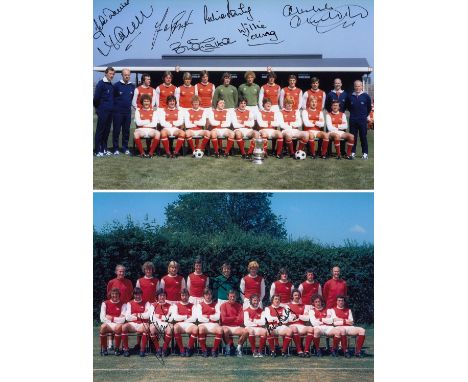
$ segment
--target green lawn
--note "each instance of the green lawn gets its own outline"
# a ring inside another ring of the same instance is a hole
[[[183,358],[176,356],[165,357],[163,365],[154,355],[147,355],[144,359],[135,354],[128,358],[112,356],[103,357],[99,355],[99,345],[98,328],[94,327],[93,367],[94,381],[139,381],[144,382],[156,380],[161,381],[210,381],[214,380],[231,381],[283,381],[287,378],[291,381],[352,382],[360,382],[373,381],[374,377],[374,328],[367,328],[364,347],[368,356],[361,359],[340,357],[334,358],[327,356],[320,358],[313,357],[304,359],[293,356],[284,359],[280,357],[272,359],[268,357],[258,359],[247,355],[242,358],[233,357],[203,358],[196,355],[190,358]],[[130,338],[130,348],[134,343],[134,338]]]
[[[364,160],[357,158],[353,161],[343,160],[339,161],[332,157],[327,160],[313,160],[308,157],[303,161],[299,161],[289,158],[279,160],[273,157],[268,159],[261,165],[256,165],[241,159],[239,155],[226,159],[222,158],[218,159],[206,156],[199,160],[194,159],[189,155],[175,159],[167,159],[163,157],[156,157],[152,159],[142,159],[138,157],[128,157],[121,155],[117,157],[94,158],[93,164],[94,178],[94,189],[99,190],[113,189],[118,190],[160,190],[198,190],[202,189],[213,190],[227,189],[270,190],[274,189],[285,190],[341,190],[374,189],[374,134],[371,130],[368,135],[369,145],[369,160]],[[360,143],[358,143],[357,156],[361,155]],[[111,148],[111,136],[108,143]]]

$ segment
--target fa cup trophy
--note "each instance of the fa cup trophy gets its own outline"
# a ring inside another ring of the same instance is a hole
[[[256,139],[255,140],[255,147],[253,153],[252,163],[257,164],[263,164],[264,158],[263,143],[264,143],[262,138],[258,138]]]

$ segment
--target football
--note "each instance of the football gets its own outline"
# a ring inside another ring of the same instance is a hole
[[[299,150],[295,152],[295,158],[299,160],[304,160],[306,157],[306,153],[304,152],[305,151]]]
[[[204,156],[204,152],[203,151],[199,149],[195,149],[193,153],[193,157],[196,159],[200,159]]]

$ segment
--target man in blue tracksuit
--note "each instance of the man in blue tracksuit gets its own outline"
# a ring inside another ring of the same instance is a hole
[[[329,92],[326,97],[325,107],[329,114],[332,110],[331,106],[333,101],[339,101],[339,112],[345,112],[346,104],[346,100],[348,96],[348,93],[342,89],[342,82],[340,78],[336,78],[334,81],[334,89]]]
[[[362,159],[368,159],[367,127],[368,117],[372,108],[372,104],[370,96],[362,90],[363,88],[362,81],[358,80],[354,82],[354,92],[347,97],[346,106],[350,113],[349,121],[350,133],[354,135],[354,145],[352,151],[352,156],[355,156],[358,134],[360,138],[362,150]]]
[[[112,82],[115,72],[114,68],[108,67],[105,71],[105,75],[103,79],[98,82],[96,86],[93,100],[93,104],[95,108],[98,119],[97,120],[97,125],[95,135],[95,152],[97,157],[101,157],[105,155],[111,155],[111,152],[107,152],[107,140],[111,128],[114,103],[114,90]]]
[[[112,132],[113,149],[114,155],[119,155],[119,139],[120,133],[122,130],[122,150],[126,155],[130,155],[130,151],[128,149],[131,119],[131,106],[135,90],[135,86],[130,80],[131,73],[129,69],[123,69],[121,73],[122,79],[118,82],[114,84],[114,98],[113,121],[113,134]]]

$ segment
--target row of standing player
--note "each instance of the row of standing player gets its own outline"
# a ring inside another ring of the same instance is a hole
[[[149,336],[158,356],[166,356],[169,345],[174,337],[179,348],[181,356],[192,356],[195,342],[198,338],[204,358],[208,356],[206,341],[207,334],[215,335],[211,355],[217,358],[219,346],[223,339],[225,344],[225,356],[235,352],[233,336],[238,336],[236,354],[241,357],[243,344],[249,339],[253,357],[262,357],[267,339],[271,356],[277,356],[278,337],[284,337],[280,355],[287,356],[287,351],[291,338],[295,344],[297,357],[310,357],[309,349],[313,340],[317,357],[322,355],[320,344],[320,337],[333,338],[331,355],[336,357],[339,342],[345,357],[349,358],[347,336],[356,336],[356,357],[362,357],[361,351],[365,337],[365,329],[355,326],[351,310],[345,306],[345,296],[338,295],[334,306],[330,309],[326,309],[322,295],[314,294],[311,298],[311,305],[306,305],[301,302],[301,291],[293,289],[291,303],[281,303],[281,296],[275,293],[271,298],[271,305],[262,310],[259,304],[260,300],[257,294],[250,295],[248,306],[244,307],[236,301],[237,297],[236,291],[230,289],[227,302],[215,301],[209,288],[205,288],[202,299],[195,304],[189,301],[189,293],[186,288],[181,290],[181,300],[174,304],[169,304],[166,300],[166,292],[160,290],[157,295],[158,302],[143,302],[141,288],[135,288],[133,300],[124,305],[120,300],[120,290],[115,288],[111,290],[111,298],[102,303],[100,336],[101,340],[101,355],[107,355],[107,334],[115,335],[115,355],[130,356],[128,340],[129,333],[137,333],[141,341],[139,345],[141,357],[145,356],[145,351]],[[184,347],[182,334],[189,335],[188,345]],[[164,338],[163,347],[159,342],[160,337]],[[256,337],[260,338],[257,351]],[[305,336],[305,346],[301,341]]]
[[[346,107],[350,110],[350,130],[356,138],[360,133],[363,152],[367,159],[367,123],[371,116],[371,104],[370,97],[362,91],[362,81],[355,81],[355,91],[351,96],[341,89],[341,79],[334,79],[334,89],[327,95],[318,88],[319,80],[313,76],[311,88],[305,92],[295,86],[297,80],[295,75],[289,75],[289,85],[282,89],[275,82],[276,76],[272,71],[268,75],[268,83],[261,88],[253,82],[255,78],[255,73],[248,71],[245,76],[247,82],[239,86],[239,90],[230,84],[231,76],[228,72],[223,75],[223,84],[215,88],[213,84],[208,81],[208,74],[205,70],[201,74],[201,82],[191,86],[191,73],[184,73],[184,85],[177,88],[172,84],[172,73],[166,72],[163,77],[164,82],[155,89],[150,86],[151,80],[150,75],[142,75],[142,83],[137,89],[130,81],[130,71],[126,69],[122,70],[122,80],[113,85],[112,81],[115,72],[113,68],[107,68],[104,78],[97,84],[93,101],[98,117],[95,140],[96,156],[111,155],[107,150],[107,139],[110,133],[110,125],[114,123],[113,138],[114,154],[119,155],[118,145],[120,132],[122,129],[122,150],[129,155],[128,142],[131,111],[131,107],[142,108],[141,98],[145,93],[151,97],[151,106],[163,109],[167,107],[168,96],[174,95],[179,106],[185,109],[190,109],[193,96],[197,94],[200,98],[200,108],[217,108],[219,98],[224,99],[226,109],[233,109],[238,105],[239,93],[247,102],[247,108],[256,112],[263,109],[263,98],[270,98],[272,110],[278,109],[289,96],[293,101],[292,110],[303,108],[307,109],[313,96],[317,101],[317,110],[322,110],[326,104],[330,112],[333,99],[339,101],[339,108],[342,113]]]

